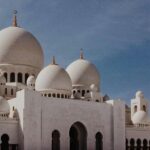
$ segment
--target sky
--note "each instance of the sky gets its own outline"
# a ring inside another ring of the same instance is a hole
[[[137,90],[142,90],[146,98],[150,100],[150,8],[150,0],[4,0],[0,0],[0,30],[11,25],[12,17],[12,13],[15,8],[18,12],[17,17],[19,26],[20,26],[31,32],[39,41],[44,51],[45,59],[45,66],[50,63],[52,56],[55,56],[58,64],[65,68],[73,61],[79,58],[80,49],[83,48],[85,58],[95,64],[100,73],[101,82],[100,84],[102,95],[108,94],[111,99],[121,99],[129,103],[131,98],[133,98]]]

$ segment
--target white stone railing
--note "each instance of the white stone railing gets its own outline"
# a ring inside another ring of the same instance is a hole
[[[150,125],[148,124],[140,124],[136,125],[126,125],[127,128],[150,128]]]

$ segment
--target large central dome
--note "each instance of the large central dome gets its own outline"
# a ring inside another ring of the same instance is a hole
[[[30,33],[22,28],[13,26],[4,29],[0,31],[0,64],[9,64],[20,65],[24,65],[34,67],[40,69],[43,67],[44,58],[42,49],[39,43],[35,37]]]

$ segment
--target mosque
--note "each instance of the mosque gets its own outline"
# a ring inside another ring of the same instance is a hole
[[[0,31],[0,149],[3,150],[150,150],[150,120],[148,114],[148,101],[144,96],[143,91],[137,91],[129,106],[123,101],[110,99],[107,95],[103,96],[100,90],[100,75],[94,64],[84,58],[82,53],[80,54],[80,58],[74,61],[65,69],[58,65],[53,56],[52,63],[43,68],[44,60],[43,51],[37,39],[29,32],[17,25],[17,21],[16,14],[14,14],[12,25]]]

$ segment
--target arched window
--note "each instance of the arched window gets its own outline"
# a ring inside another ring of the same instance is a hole
[[[9,150],[9,136],[7,134],[3,134],[1,137],[1,142],[2,140],[1,146],[1,150]]]
[[[134,144],[135,144],[135,140],[134,139],[130,139],[130,150],[134,150],[135,149]]]
[[[11,95],[13,95],[13,89],[11,89]]]
[[[85,90],[82,90],[82,95],[84,98],[85,94]]]
[[[64,94],[61,94],[61,98],[64,98]]]
[[[57,94],[57,98],[60,98],[60,94]]]
[[[97,132],[95,136],[96,140],[95,147],[96,145],[96,150],[103,150],[103,140],[102,142],[103,137],[101,133],[99,132]]]
[[[7,83],[7,73],[5,71],[4,76],[6,80]]]
[[[29,76],[29,74],[27,73],[25,73],[25,83],[26,83]]]
[[[54,130],[52,133],[52,150],[60,150],[60,134],[58,130]]]
[[[13,73],[10,73],[10,82],[15,82],[15,73],[11,72]]]
[[[141,150],[141,140],[139,139],[138,138],[136,142],[137,148],[135,149],[140,150]]]
[[[49,92],[48,97],[51,97],[51,93],[50,94]]]
[[[5,88],[5,93],[7,96],[7,88]]]
[[[137,105],[135,105],[134,108],[134,113],[137,112]]]
[[[146,111],[146,107],[147,106],[143,105],[143,111],[147,112]]]
[[[22,73],[18,73],[17,78],[18,78],[18,82],[22,83]]]
[[[65,95],[65,98],[67,98],[67,95]]]
[[[54,97],[56,97],[56,94],[54,93],[51,95]]]
[[[146,139],[144,139],[143,142],[143,150],[148,150],[148,143]]]

